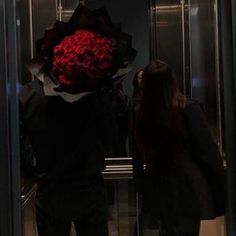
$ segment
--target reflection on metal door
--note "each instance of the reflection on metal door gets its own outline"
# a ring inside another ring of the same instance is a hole
[[[206,116],[213,135],[222,150],[222,126],[221,122],[222,118],[221,109],[221,84],[219,72],[219,55],[218,32],[218,21],[217,0],[158,0],[150,0],[151,34],[151,45],[152,59],[160,58],[170,64],[176,73],[181,89],[187,96],[197,100],[204,105]]]
[[[213,135],[220,148],[222,149],[222,128],[221,119],[222,121],[221,112],[221,89],[219,70],[219,54],[218,31],[218,22],[217,1],[213,0],[201,1],[191,0],[189,5],[190,17],[190,24],[189,33],[191,37],[190,43],[191,53],[191,70],[192,92],[192,97],[203,103],[206,113],[208,122],[210,126]]]
[[[179,0],[159,0],[161,1],[154,0],[150,0],[150,18],[151,30],[150,34],[151,56],[151,60],[158,58],[165,61],[172,66],[176,74],[181,89],[184,91],[186,90],[186,85],[184,77],[188,77],[185,71],[186,64],[187,62],[184,55],[186,52],[185,42],[186,40],[184,35],[188,35],[185,32],[185,21],[182,20],[185,19],[185,11],[183,11],[183,6]]]
[[[20,235],[20,205],[19,201],[20,191],[20,167],[19,144],[18,140],[19,138],[18,115],[18,96],[17,98],[19,83],[18,84],[19,74],[19,46],[17,42],[17,39],[19,27],[19,23],[17,12],[18,8],[16,2],[12,0],[0,1],[0,45],[1,49],[0,58],[0,235],[16,236]]]

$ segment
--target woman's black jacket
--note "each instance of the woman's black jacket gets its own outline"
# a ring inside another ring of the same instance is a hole
[[[134,177],[136,188],[139,193],[143,194],[144,202],[144,207],[148,212],[160,217],[175,218],[181,216],[199,219],[211,219],[225,214],[225,188],[226,184],[225,179],[225,172],[223,166],[223,161],[208,128],[204,114],[198,103],[194,101],[188,101],[186,107],[182,112],[183,118],[187,132],[187,137],[185,145],[186,149],[182,154],[175,154],[168,166],[162,166],[162,162],[156,161],[153,167],[144,161],[145,155],[140,149],[137,143],[134,140],[133,151]],[[167,147],[160,155],[157,146],[156,157],[164,160],[170,152]],[[146,171],[145,171],[142,164],[146,164]]]

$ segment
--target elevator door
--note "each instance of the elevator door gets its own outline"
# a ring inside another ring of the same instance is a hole
[[[189,76],[184,72],[187,68],[185,55],[187,47],[185,45],[186,38],[185,37],[185,29],[186,27],[182,24],[186,24],[186,21],[182,20],[185,18],[186,11],[184,11],[183,6],[179,0],[161,0],[159,1],[155,0],[151,0],[150,3],[150,20],[151,26],[150,30],[151,32],[150,37],[151,55],[151,60],[158,59],[165,61],[172,66],[176,74],[178,81],[180,87],[182,91],[186,92],[186,82],[185,77]]]
[[[217,0],[164,0],[150,0],[151,32],[151,47],[152,59],[161,57],[172,65],[176,72],[182,89],[188,96],[198,100],[203,104],[211,130],[222,151],[224,150],[223,143],[224,132],[222,128],[221,119],[222,102],[221,97],[221,83],[218,64],[220,60],[219,54]],[[19,82],[24,83],[31,79],[25,68],[25,64],[34,54],[34,42],[42,36],[44,29],[54,23],[56,18],[66,20],[79,2],[75,0],[32,0],[12,1],[4,0],[0,6],[0,18],[1,32],[0,43],[4,51],[0,56],[1,64],[1,80],[0,84],[1,96],[0,104],[3,112],[1,116],[1,145],[4,144],[1,149],[1,177],[5,176],[1,181],[1,188],[4,182],[1,194],[1,204],[5,204],[1,209],[1,224],[0,235],[6,235],[20,235],[19,225],[18,197],[19,183],[17,178],[19,174],[18,141],[18,130],[17,97],[19,86]],[[131,161],[130,157],[119,157],[113,160],[107,159],[107,167],[104,176],[109,187],[110,213],[109,223],[110,235],[139,235],[139,199],[134,193]],[[33,205],[35,186],[29,183],[29,191],[22,185],[22,190],[27,192],[22,192],[22,207],[23,223],[27,228],[27,223],[31,223],[32,231],[24,230],[31,236],[36,236]],[[145,6],[139,13],[138,24],[143,30],[135,47],[143,49],[135,68],[137,71],[148,62],[148,52],[147,48],[148,26],[144,12],[147,12]],[[201,235],[212,235],[223,236],[223,230],[222,221],[217,221],[211,232],[205,224],[206,233]],[[129,1],[127,5],[126,14],[131,14],[132,20],[136,19],[134,12],[137,5],[145,1]],[[105,0],[86,0],[82,2],[91,6],[97,2],[105,4]],[[146,231],[144,235],[158,235],[154,226],[154,230]],[[19,67],[21,71],[21,81],[17,81]],[[15,15],[15,10],[20,11],[19,20]],[[118,11],[121,16],[126,11]],[[127,83],[127,91],[131,93],[128,88],[130,84]],[[114,1],[106,1],[113,5]],[[129,30],[135,27],[131,24]],[[14,217],[4,212],[12,213]],[[21,50],[18,51],[18,45]],[[143,28],[140,26],[147,25]]]
[[[216,0],[162,0],[150,0],[151,39],[151,58],[154,59],[158,58],[163,60],[170,64],[176,73],[179,84],[181,89],[187,96],[197,100],[203,105],[207,119],[213,135],[221,150],[222,150],[222,140],[223,134],[221,121],[223,117],[221,113],[222,109],[221,94],[222,88],[219,71],[219,51],[218,18],[218,8]]]

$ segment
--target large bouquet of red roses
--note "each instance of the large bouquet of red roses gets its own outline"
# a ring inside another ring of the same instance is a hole
[[[136,52],[132,47],[132,37],[122,32],[120,27],[114,26],[107,11],[103,8],[91,11],[84,6],[80,4],[76,9],[68,22],[57,21],[51,29],[47,29],[43,38],[37,41],[36,46],[37,55],[31,62],[29,67],[32,73],[37,75],[43,71],[44,75],[51,78],[57,89],[57,92],[63,91],[75,94],[83,92],[93,91],[106,86],[111,86],[114,81],[127,73],[129,66],[135,58]]]
[[[113,51],[112,40],[106,37],[104,37],[98,33],[86,30],[78,30],[72,35],[67,37],[63,40],[56,46],[54,50],[53,67],[52,71],[57,78],[62,88],[64,88],[68,91],[79,90],[79,88],[85,88],[85,87],[89,90],[95,90],[99,84],[100,80],[105,78],[109,73],[112,63],[112,53]]]

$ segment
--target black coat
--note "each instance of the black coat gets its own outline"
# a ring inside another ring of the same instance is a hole
[[[152,214],[160,218],[173,219],[180,217],[185,217],[199,219],[211,219],[224,214],[225,188],[225,175],[223,167],[223,162],[217,147],[213,140],[207,125],[203,112],[198,103],[189,101],[183,112],[183,119],[187,133],[185,144],[185,149],[182,153],[176,154],[167,167],[161,166],[161,161],[150,167],[150,163],[146,163],[146,171],[143,170],[143,155],[137,146],[134,149],[134,176],[136,183],[137,190],[143,194],[144,202],[144,211]],[[166,151],[166,156],[169,151],[167,146]],[[157,156],[161,154],[157,152]],[[164,161],[165,156],[162,156]]]
[[[65,101],[59,96],[45,96],[41,82],[36,80],[23,87],[20,93],[20,105],[21,127],[22,140],[26,136],[28,136],[32,146],[34,156],[36,160],[35,174],[38,181],[69,181],[79,179],[100,172],[104,169],[104,158],[112,155],[112,117],[110,113],[109,102],[109,98],[104,94],[95,93],[86,95],[75,103],[69,103]],[[22,156],[22,161],[24,164],[24,156]],[[23,164],[24,167],[28,165]]]

